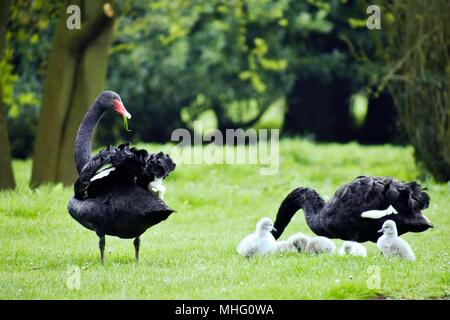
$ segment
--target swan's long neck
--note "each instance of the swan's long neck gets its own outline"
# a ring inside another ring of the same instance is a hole
[[[86,163],[92,159],[92,142],[94,129],[96,124],[101,117],[104,111],[96,100],[93,105],[89,109],[79,127],[76,138],[75,145],[75,159],[76,167],[79,174]]]
[[[320,213],[325,204],[324,200],[320,196],[316,191],[308,188],[298,188],[294,190],[284,199],[279,208],[274,226],[276,230],[272,232],[275,238],[278,239],[281,235],[286,227],[289,223],[296,212],[301,208],[304,212],[308,226],[312,229],[312,231],[319,235],[327,236],[327,233],[322,226],[320,220]]]

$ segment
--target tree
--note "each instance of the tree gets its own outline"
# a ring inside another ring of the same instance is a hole
[[[352,27],[349,21],[354,16],[360,16],[365,25],[365,0],[344,1],[340,0],[327,1],[323,0],[306,1],[286,0],[254,1],[250,0],[224,1],[219,0],[203,1],[164,0],[150,3],[143,0],[134,0],[121,17],[112,50],[108,79],[109,85],[129,99],[132,113],[142,121],[131,123],[136,138],[146,141],[167,141],[172,131],[181,126],[189,126],[206,111],[216,116],[218,130],[230,128],[246,128],[255,124],[273,102],[289,95],[284,127],[288,133],[298,134],[313,131],[318,138],[345,141],[356,138],[359,132],[353,127],[350,112],[350,97],[368,81],[360,75],[365,66],[362,62],[357,67],[348,45],[348,41],[356,41],[366,47],[373,46],[365,28],[361,30]],[[119,136],[119,132],[110,130],[112,118],[107,116],[98,131],[103,143],[111,142],[113,135]],[[378,134],[386,127],[378,126],[376,131],[365,131],[376,136],[387,136]],[[294,103],[298,98],[308,101],[308,105]],[[368,115],[376,114],[372,107]]]
[[[418,0],[396,2],[384,1],[384,11],[391,14],[392,19],[388,19],[384,26],[389,44],[383,52],[387,58],[381,62],[388,66],[384,76],[382,76],[379,84],[380,90],[386,86],[392,93],[402,126],[410,142],[414,147],[416,160],[430,172],[437,181],[446,182],[450,180],[450,135],[449,74],[450,66],[449,62],[450,23],[447,15],[450,10],[450,1],[437,1],[425,2]]]
[[[299,1],[254,1],[246,0],[228,1],[214,0],[210,1],[198,0],[189,1],[177,0],[164,0],[156,2],[137,0],[129,11],[121,16],[116,39],[112,47],[108,80],[112,89],[116,90],[129,100],[132,114],[142,121],[132,123],[131,127],[137,137],[146,141],[167,141],[173,129],[188,126],[204,112],[212,110],[216,117],[219,129],[250,126],[256,122],[273,102],[284,96],[291,86],[294,73],[290,68],[291,48],[283,43],[288,23],[284,16],[291,10],[295,12],[299,8],[289,8]],[[99,132],[103,138],[112,130],[100,126]]]
[[[0,82],[0,189],[15,188],[15,183],[13,174],[11,158],[7,127],[6,117],[4,105],[4,78]],[[4,59],[6,44],[6,28],[9,16],[10,8],[13,0],[3,0],[0,4],[0,72],[3,73],[2,77],[6,76],[3,64],[4,62],[6,65],[6,59]]]
[[[54,31],[59,11],[64,2],[58,2],[26,0],[13,1],[8,24],[8,52],[12,55],[9,60],[13,71],[14,82],[6,94],[7,118],[12,157],[23,159],[32,157],[36,130],[38,122],[38,115],[42,98],[42,85],[44,81],[50,49],[51,41]]]
[[[367,2],[359,0],[350,1],[314,1],[318,11],[312,8],[308,11],[311,16],[317,11],[316,16],[324,12],[322,21],[318,19],[317,26],[320,21],[324,26],[302,37],[304,31],[293,29],[290,36],[299,41],[297,46],[299,61],[296,68],[298,72],[295,83],[287,99],[288,109],[285,115],[283,131],[288,134],[311,134],[318,140],[347,142],[353,140],[365,143],[383,143],[397,141],[394,136],[396,119],[395,108],[387,92],[377,97],[371,91],[371,78],[377,68],[372,62],[377,31],[368,31],[366,27],[366,14]],[[357,125],[351,111],[352,96],[357,93],[367,95],[368,102],[367,111],[361,123]],[[292,39],[289,43],[296,43]],[[378,124],[381,119],[383,125]]]
[[[48,182],[62,182],[66,184],[72,183],[76,176],[73,151],[76,131],[87,109],[103,87],[105,79],[109,44],[113,28],[114,12],[111,4],[103,0],[81,0],[77,1],[67,1],[66,5],[62,7],[56,29],[50,54],[46,79],[44,85],[43,95],[36,140],[31,182],[31,186],[35,187]],[[81,23],[81,29],[69,30],[66,25],[67,7],[72,4],[78,5],[81,9],[82,18]]]

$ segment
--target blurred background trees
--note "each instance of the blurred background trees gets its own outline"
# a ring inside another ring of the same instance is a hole
[[[346,142],[354,140],[364,143],[375,143],[404,142],[395,130],[397,117],[389,92],[373,95],[370,88],[378,67],[375,61],[375,49],[378,30],[369,31],[366,27],[367,14],[366,9],[368,5],[366,1],[332,1],[322,3],[313,1],[319,8],[311,8],[307,11],[323,18],[323,27],[307,34],[303,31],[305,26],[291,32],[289,42],[303,44],[297,47],[296,72],[295,83],[288,96],[288,102],[284,125],[284,132],[293,135],[311,135],[318,140]]]
[[[340,141],[356,140],[371,143],[395,142],[395,116],[392,101],[388,96],[380,109],[370,96],[365,99],[352,99],[353,94],[362,93],[370,78],[372,65],[367,63],[370,57],[360,58],[350,51],[354,42],[368,50],[375,46],[365,27],[365,1],[207,1],[157,1],[150,5],[143,1],[136,1],[125,8],[112,49],[108,79],[110,87],[123,93],[140,119],[149,119],[135,124],[135,133],[143,140],[166,141],[173,129],[182,126],[192,127],[193,121],[207,115],[218,129],[255,126],[270,106],[280,106],[281,120],[276,126],[283,126],[285,134],[313,135],[317,140]],[[362,119],[357,126],[351,106],[354,101],[362,103]],[[379,113],[386,119],[384,126],[371,126],[369,131],[364,124],[370,124],[369,118],[376,118]],[[99,133],[103,143],[109,140],[112,131],[106,128]],[[170,122],[155,122],[154,119],[170,119]],[[148,108],[149,104],[161,106],[157,108]],[[124,84],[123,78],[130,79]],[[360,25],[352,21],[362,21]],[[105,122],[109,129],[111,123]]]
[[[131,133],[124,132],[113,114],[105,115],[96,134],[96,142],[102,145],[123,140],[166,142],[174,129],[182,127],[194,129],[194,120],[202,120],[205,128],[280,128],[285,136],[302,135],[320,141],[357,141],[361,143],[412,143],[418,160],[439,181],[449,181],[448,22],[444,19],[450,3],[443,1],[422,4],[415,0],[401,2],[377,1],[381,8],[382,30],[370,30],[366,28],[368,2],[364,0],[266,0],[202,1],[162,0],[156,1],[130,0],[113,2],[115,26],[88,28],[95,41],[73,52],[69,48],[73,33],[65,28],[66,8],[69,2],[81,5],[83,14],[83,26],[87,27],[90,14],[104,16],[103,1],[70,1],[57,3],[35,0],[12,0],[11,18],[8,24],[7,40],[11,56],[1,60],[13,67],[2,80],[3,92],[11,92],[5,100],[12,154],[16,158],[35,157],[32,186],[48,181],[70,183],[75,175],[72,150],[75,132],[86,109],[101,89],[106,88],[119,92],[134,118],[130,121]]]

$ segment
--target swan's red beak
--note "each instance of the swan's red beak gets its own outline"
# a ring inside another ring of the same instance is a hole
[[[131,119],[131,115],[125,108],[123,104],[120,100],[116,99],[112,100],[114,101],[115,107],[115,111],[122,115],[123,116],[129,119]]]

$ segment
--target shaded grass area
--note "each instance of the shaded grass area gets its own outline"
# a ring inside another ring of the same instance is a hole
[[[295,139],[282,141],[280,145],[280,169],[277,175],[262,176],[257,165],[191,165],[179,163],[176,170],[166,181],[166,202],[177,211],[169,219],[150,229],[141,238],[141,261],[135,266],[133,259],[134,251],[132,241],[106,237],[106,265],[99,264],[98,239],[94,233],[84,228],[71,218],[66,209],[67,202],[72,194],[72,188],[64,188],[60,185],[46,185],[32,192],[27,186],[31,168],[31,161],[15,161],[14,166],[18,187],[14,192],[0,192],[0,298],[35,299],[70,299],[74,298],[91,299],[304,299],[449,298],[449,226],[448,203],[450,192],[450,184],[440,185],[428,180],[422,183],[429,188],[432,203],[425,213],[436,227],[423,233],[403,235],[416,253],[417,261],[413,263],[386,259],[380,255],[373,243],[365,243],[369,258],[329,256],[312,257],[304,254],[281,254],[247,260],[235,254],[235,247],[241,238],[254,230],[255,223],[263,216],[274,218],[280,202],[294,187],[305,186],[315,188],[327,201],[339,186],[360,175],[391,175],[403,180],[415,180],[419,173],[414,163],[411,148],[387,146],[362,146],[355,144],[317,144]],[[303,212],[299,211],[281,238],[300,231],[312,235],[304,220]],[[74,290],[67,287],[70,266],[80,267],[80,289]],[[150,151],[171,150],[171,145],[141,145]],[[380,288],[372,288],[374,270],[380,274]],[[343,243],[337,239],[338,247]]]

